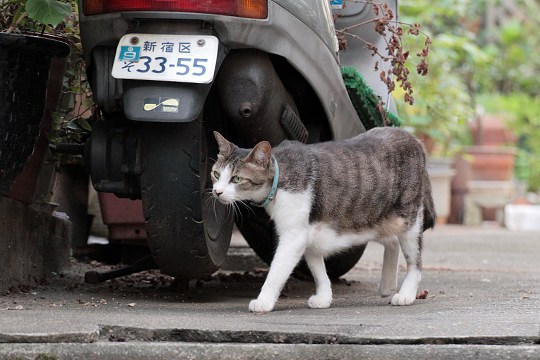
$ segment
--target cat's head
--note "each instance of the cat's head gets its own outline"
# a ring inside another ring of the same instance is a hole
[[[271,158],[271,146],[266,140],[259,143],[252,149],[243,149],[238,147],[224,138],[220,133],[214,131],[214,135],[219,146],[219,153],[216,161],[212,168],[211,177],[213,184],[212,193],[214,197],[224,204],[230,204],[236,201],[250,201],[259,202],[265,199],[269,192],[272,186],[272,180],[274,175]]]

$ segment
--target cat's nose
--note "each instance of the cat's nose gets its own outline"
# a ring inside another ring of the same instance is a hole
[[[215,196],[219,197],[220,196],[224,193],[223,192],[222,190],[213,190]]]

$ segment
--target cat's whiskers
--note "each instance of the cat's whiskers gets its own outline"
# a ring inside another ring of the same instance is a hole
[[[205,198],[205,205],[204,203],[205,207],[209,201],[211,201],[215,200],[215,199],[212,193],[212,189],[211,188],[207,188],[203,190],[203,198]]]
[[[256,215],[255,211],[250,207],[247,201],[248,200],[242,200],[237,202],[241,204],[246,208],[247,208],[249,212],[250,212],[254,215]]]
[[[208,188],[204,189],[204,192],[209,194],[210,195],[206,197],[205,202],[205,206],[209,205],[208,204],[208,202],[210,202],[212,207],[215,219],[219,219],[216,206],[216,202],[217,200],[215,198],[212,194],[212,190],[211,188]]]
[[[227,204],[227,218],[228,220],[230,214],[233,218],[233,222],[237,212],[236,209],[236,204],[234,203],[230,204]]]
[[[236,217],[243,223],[243,215],[240,208],[240,202],[235,202],[234,205],[234,212]]]
[[[227,211],[226,221],[227,220],[229,219],[229,216],[232,216],[234,221],[235,216],[239,215],[241,216],[238,211],[237,208],[238,205],[234,202],[228,204],[226,204],[225,207]]]
[[[254,216],[256,216],[256,214],[254,210],[251,207],[246,200],[241,200],[243,201],[238,201],[239,204],[236,206],[238,206],[238,210],[241,214],[242,213],[240,207],[241,206],[242,206],[249,211],[247,212],[250,213]]]
[[[243,223],[243,213],[241,209],[241,205],[242,206],[247,209],[252,215],[256,216],[256,215],[253,209],[248,205],[246,200],[238,200],[233,203],[234,214],[241,224]]]
[[[209,201],[211,203],[215,219],[221,218],[219,211],[218,205],[224,205],[223,207],[227,213],[225,218],[226,222],[229,218],[229,216],[233,216],[233,220],[236,211],[235,206],[238,206],[234,203],[228,204],[221,204],[218,199],[213,196],[213,192],[212,188],[207,188],[202,191],[206,194],[207,193],[208,195],[204,201],[205,202],[204,206],[207,206]]]
[[[229,218],[229,216],[232,216],[234,221],[234,212],[235,214],[234,204],[226,204],[224,208],[225,208],[226,214],[226,222]],[[218,204],[217,200],[216,202],[215,200],[214,204]]]

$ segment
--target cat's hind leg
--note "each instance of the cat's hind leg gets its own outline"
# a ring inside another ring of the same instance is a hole
[[[421,278],[422,260],[421,256],[422,246],[422,214],[423,210],[421,209],[418,213],[415,223],[408,231],[403,234],[398,236],[400,245],[407,264],[407,273],[405,278],[398,293],[393,296],[391,300],[392,305],[410,305],[414,303]]]
[[[399,251],[400,247],[398,239],[396,236],[392,236],[379,241],[384,247],[384,254],[382,272],[381,280],[379,288],[379,292],[382,297],[390,296],[397,290],[397,279],[399,255]]]
[[[326,308],[330,307],[332,300],[332,295],[331,282],[327,274],[323,257],[312,252],[308,249],[304,255],[305,260],[313,276],[316,286],[316,294],[310,297],[308,301],[308,306],[311,308]]]

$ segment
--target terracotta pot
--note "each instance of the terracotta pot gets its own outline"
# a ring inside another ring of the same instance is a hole
[[[516,140],[516,136],[506,127],[504,118],[493,116],[485,116],[480,119],[472,123],[470,127],[473,139],[473,143],[477,145],[491,145],[495,146],[500,145],[506,146],[515,144]]]
[[[103,223],[107,225],[109,229],[109,240],[120,240],[124,241],[129,240],[134,243],[143,244],[145,243],[147,236],[141,200],[134,200],[119,198],[115,195],[111,193],[98,193]]]
[[[428,154],[432,154],[434,150],[436,145],[434,140],[431,136],[424,133],[421,133],[416,135],[416,137],[423,143]]]
[[[470,180],[501,181],[512,181],[514,172],[514,162],[516,154],[516,149],[512,147],[481,145],[468,148],[467,155],[472,156],[469,160],[470,168]],[[496,213],[496,209],[490,209],[486,208],[482,210],[483,220],[488,220],[495,221],[497,218]]]
[[[516,149],[512,147],[491,146],[483,145],[471,146],[466,152],[467,160],[470,166],[470,180],[485,180],[508,181],[512,180],[514,171],[514,162],[516,154]]]

